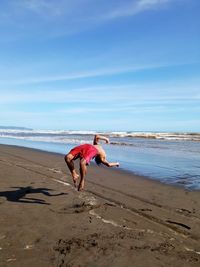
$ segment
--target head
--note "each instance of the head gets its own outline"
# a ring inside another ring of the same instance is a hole
[[[95,161],[97,165],[100,165],[102,163],[100,155],[98,155],[95,157]]]

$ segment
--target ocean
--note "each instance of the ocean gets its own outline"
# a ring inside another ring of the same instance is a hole
[[[147,132],[116,132],[97,132],[110,138],[110,144],[101,143],[106,152],[108,161],[119,161],[121,169],[129,171],[136,174],[148,177],[151,179],[158,180],[164,183],[178,185],[184,187],[189,190],[200,190],[200,133],[181,133]],[[56,130],[37,130],[21,128],[17,129],[11,129],[0,127],[0,143],[20,146],[34,148],[57,153],[65,154],[73,147],[80,144],[87,143],[92,144],[95,131],[78,131]]]

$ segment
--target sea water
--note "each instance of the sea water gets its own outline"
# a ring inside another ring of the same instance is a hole
[[[126,170],[130,171],[136,174],[145,176],[169,184],[174,184],[183,186],[189,190],[200,189],[200,133],[166,133],[144,132],[97,132],[100,134],[108,136],[110,139],[110,144],[101,143],[106,152],[108,161],[116,161],[120,163],[120,168]],[[18,129],[8,129],[0,128],[0,143],[34,148],[57,153],[66,154],[70,149],[79,144],[88,143],[92,144],[95,132],[96,131],[76,131],[56,130],[58,131],[46,130]]]

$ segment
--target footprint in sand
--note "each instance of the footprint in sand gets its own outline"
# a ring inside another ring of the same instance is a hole
[[[67,214],[80,213],[87,212],[94,209],[99,208],[101,205],[101,203],[96,200],[93,196],[89,196],[85,193],[81,193],[77,199],[77,196],[73,199],[71,204],[69,205],[65,205],[65,206],[60,208],[59,210],[55,210],[51,209],[50,210],[57,213],[63,213]]]

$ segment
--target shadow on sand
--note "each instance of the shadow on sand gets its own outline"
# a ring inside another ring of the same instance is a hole
[[[67,195],[67,193],[64,193],[50,194],[49,191],[54,191],[53,189],[43,188],[34,188],[30,186],[26,187],[12,187],[10,188],[14,188],[17,190],[8,191],[4,191],[0,192],[0,197],[4,197],[8,200],[6,201],[17,202],[35,204],[41,204],[50,205],[50,203],[47,203],[45,200],[31,197],[27,197],[28,194],[42,194],[50,197],[53,196]]]

